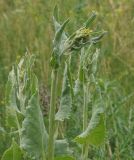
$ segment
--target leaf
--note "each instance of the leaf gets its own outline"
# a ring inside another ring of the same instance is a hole
[[[9,106],[13,108],[17,111],[19,111],[18,106],[17,108],[16,97],[17,97],[16,92],[17,87],[16,84],[17,83],[16,80],[16,76],[14,66],[9,74],[8,79],[8,81],[6,87],[6,101],[7,105],[11,105]]]
[[[21,111],[24,115],[25,111],[25,109],[27,105],[28,101],[33,93],[32,88],[32,83],[33,85],[32,81],[33,79],[31,78],[32,74],[33,74],[32,69],[33,66],[35,61],[35,56],[33,55],[31,55],[27,53],[26,54],[21,60],[18,65],[18,70],[19,92],[17,95],[20,103],[20,107]]]
[[[40,157],[45,157],[45,151],[47,146],[47,142],[48,136],[47,132],[45,128],[42,113],[40,108],[39,101],[38,91],[37,89],[35,93],[34,93],[29,101],[28,105],[26,109],[25,119],[24,120],[22,124],[22,128],[21,143],[21,147],[28,152],[30,156],[35,158],[37,159]],[[34,84],[36,85],[34,86],[36,89],[37,83],[37,79],[38,78],[34,77],[35,81]]]
[[[72,152],[69,148],[69,144],[66,139],[61,139],[63,140],[56,140],[55,143],[55,155],[65,155],[72,154]]]
[[[95,44],[96,43],[100,41],[107,33],[107,31],[103,31],[103,32],[98,35],[98,36],[91,38],[91,42]]]
[[[95,50],[97,51],[93,54],[92,61],[92,74],[95,74],[97,70],[98,56],[99,58],[100,50],[98,49]]]
[[[17,128],[16,115],[16,111],[14,109],[10,108],[6,110],[6,125],[11,128],[14,127],[12,128]]]
[[[88,19],[84,24],[84,27],[87,27],[85,28],[89,27],[90,27],[90,26],[95,19],[97,15],[97,13],[93,11]]]
[[[104,142],[105,138],[105,126],[104,117],[104,113],[102,108],[95,108],[92,115],[90,122],[86,130],[81,134],[77,136],[74,140],[79,143],[82,144],[86,143],[97,146],[101,145]]]
[[[13,140],[11,147],[5,151],[3,155],[1,160],[22,160],[23,159],[21,150],[16,142]]]
[[[69,144],[66,139],[62,139],[64,140],[56,140],[55,145],[55,159],[53,160],[65,160],[63,159],[68,160],[73,160],[75,159],[71,156],[72,152],[69,147]]]
[[[61,25],[58,21],[58,8],[59,7],[55,6],[53,15],[53,19],[55,30],[55,37],[53,41],[53,50],[52,55],[50,61],[50,63],[52,67],[53,68],[57,69],[59,67],[60,61],[60,57],[64,52],[64,44],[67,38],[66,33],[65,34],[64,30],[66,26],[69,21],[69,19],[68,19]]]
[[[55,31],[57,31],[60,27],[61,26],[58,22],[59,18],[59,12],[57,4],[54,8],[53,15],[53,19]]]
[[[53,20],[55,31],[55,37],[53,41],[54,46],[53,53],[53,54],[57,54],[58,55],[53,57],[58,58],[59,58],[60,54],[61,56],[64,51],[64,42],[66,41],[67,37],[65,32],[64,31],[64,30],[66,26],[69,21],[69,19],[66,20],[62,25],[58,22],[59,20],[58,13],[58,9],[57,4],[54,9],[53,16]]]
[[[12,127],[17,128],[16,115],[18,113],[20,113],[17,103],[17,90],[16,81],[16,77],[14,69],[14,66],[13,68],[9,74],[8,79],[8,81],[6,85],[6,125],[10,127],[10,128]]]
[[[19,121],[22,122],[23,116],[23,115],[25,112],[25,108],[27,104],[29,97],[31,97],[31,92],[32,86],[30,85],[34,83],[30,82],[32,81],[31,77],[30,77],[32,73],[32,69],[31,71],[35,59],[33,55],[26,54],[20,61],[18,64],[14,65],[10,73],[9,72],[8,80],[6,86],[6,120],[7,126],[17,128],[17,118],[19,118]]]
[[[55,119],[61,121],[63,121],[65,119],[69,119],[70,113],[71,113],[72,103],[71,93],[71,89],[69,81],[68,72],[68,66],[66,63],[65,66],[63,81],[62,92],[60,103],[60,106],[58,111],[55,116]]]
[[[76,110],[80,110],[79,109],[81,110],[81,106],[83,105],[83,84],[82,83],[78,78],[75,82],[74,91],[74,95],[73,104]]]
[[[54,48],[58,51],[59,55],[61,55],[63,51],[63,47],[64,48],[63,46],[65,45],[63,45],[65,41],[67,38],[66,34],[65,34],[64,30],[66,26],[69,21],[69,19],[67,19],[60,27],[56,32],[54,40]]]

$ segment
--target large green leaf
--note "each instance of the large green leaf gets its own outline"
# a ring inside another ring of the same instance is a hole
[[[102,144],[104,142],[105,138],[105,132],[106,134],[105,128],[104,113],[103,109],[101,108],[95,108],[92,115],[90,122],[87,128],[82,134],[78,135],[75,139],[75,141],[81,144],[87,143],[93,145],[97,146]]]
[[[69,119],[69,117],[71,113],[72,104],[71,91],[71,87],[69,82],[68,71],[68,66],[69,65],[65,64],[64,76],[63,80],[62,93],[60,102],[60,106],[58,112],[56,114],[55,119],[61,121],[63,121],[65,119]]]
[[[23,159],[21,150],[16,142],[13,140],[11,147],[5,151],[3,155],[1,160],[22,160]]]
[[[28,105],[26,109],[25,119],[24,120],[22,124],[22,128],[21,143],[21,147],[25,150],[27,151],[30,156],[35,158],[37,159],[41,157],[44,158],[45,156],[45,151],[46,151],[48,135],[46,130],[44,124],[42,113],[40,108],[39,101],[38,91],[37,89],[35,93],[34,93],[29,101]],[[37,81],[36,77],[34,77],[35,79],[35,87],[38,87],[36,86]]]

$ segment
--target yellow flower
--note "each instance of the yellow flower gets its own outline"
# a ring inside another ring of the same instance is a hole
[[[88,28],[83,28],[79,29],[76,33],[76,38],[80,38],[89,36],[93,31]]]

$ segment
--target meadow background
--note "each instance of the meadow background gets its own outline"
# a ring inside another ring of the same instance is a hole
[[[114,121],[115,123],[111,137],[118,138],[117,143],[119,154],[119,159],[132,160],[134,157],[133,149],[134,145],[134,104],[134,0],[0,0],[0,92],[0,123],[1,127],[4,127],[4,105],[5,87],[7,80],[8,74],[13,64],[23,56],[28,49],[32,53],[34,53],[37,57],[35,71],[39,79],[40,84],[50,87],[50,71],[51,69],[49,63],[51,53],[53,36],[52,12],[55,4],[59,4],[60,16],[60,20],[63,21],[70,16],[70,22],[66,30],[69,34],[80,27],[82,22],[84,22],[88,14],[93,10],[98,11],[97,26],[108,31],[108,33],[103,40],[99,47],[101,48],[101,60],[99,66],[99,74],[105,84],[105,87],[110,84],[110,88],[114,88],[111,95],[113,110],[112,118],[115,119],[109,125],[113,126]],[[0,156],[6,147],[6,142],[3,138],[0,143]]]

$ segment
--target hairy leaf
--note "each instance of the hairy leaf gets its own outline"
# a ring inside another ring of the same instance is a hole
[[[58,22],[59,20],[58,13],[58,9],[57,4],[54,9],[53,18],[54,25],[55,31],[55,37],[53,42],[54,44],[54,52],[56,49],[56,53],[57,51],[59,55],[61,55],[64,47],[63,46],[65,45],[63,45],[66,39],[67,39],[66,32],[65,34],[64,30],[66,26],[69,21],[69,19],[66,20],[62,25]]]
[[[74,92],[75,100],[75,104],[78,108],[78,106],[82,105],[83,101],[83,94],[82,89],[83,91],[83,85],[81,81],[80,82],[78,78],[75,82]]]
[[[95,108],[92,115],[90,122],[87,128],[82,134],[78,135],[75,139],[75,141],[81,144],[87,143],[93,145],[97,146],[102,144],[104,142],[105,138],[105,126],[104,117],[104,113],[102,108]]]
[[[69,144],[66,139],[61,139],[63,140],[56,140],[55,145],[55,154],[56,156],[63,155],[67,155],[72,154],[72,152],[69,148]]]
[[[56,114],[55,119],[61,121],[63,121],[65,119],[69,119],[70,113],[71,113],[72,103],[71,93],[71,89],[69,81],[68,72],[68,66],[69,65],[65,64],[64,76],[63,80],[62,93],[61,97],[59,110]]]
[[[64,44],[67,38],[65,31],[64,31],[66,26],[69,21],[69,19],[68,19],[62,24],[61,25],[58,21],[58,8],[59,7],[55,6],[53,16],[53,20],[55,31],[55,36],[53,42],[53,50],[50,62],[52,67],[56,69],[59,67],[61,55],[64,53]]]
[[[11,127],[10,128],[12,127],[17,128],[16,114],[19,114],[20,113],[17,102],[17,86],[16,77],[14,69],[14,66],[11,72],[10,72],[8,77],[8,81],[6,85],[6,122],[7,126]]]
[[[64,30],[66,26],[69,21],[69,19],[67,19],[60,27],[56,32],[54,40],[54,47],[58,53],[59,55],[60,56],[63,52],[64,47],[63,46],[65,45],[63,45],[65,41],[67,38],[66,34],[65,34]]]
[[[38,92],[37,90],[32,96],[31,99],[30,99],[27,107],[26,110],[25,118],[22,124],[22,128],[21,143],[21,147],[28,152],[31,157],[35,157],[37,159],[40,157],[45,157],[45,152],[47,145],[47,143],[48,135],[44,125],[43,117],[41,111],[39,103],[39,99]],[[35,88],[36,86],[37,80],[35,76]]]
[[[71,123],[72,127],[72,131],[73,130],[75,129],[79,131],[80,129],[81,131],[82,121],[82,117],[83,113],[82,115],[83,98],[83,85],[82,83],[78,78],[75,82],[74,90],[73,103],[72,102],[73,108],[73,112],[71,114],[72,125]],[[77,135],[77,132],[78,131],[75,131],[76,133],[75,135]]]
[[[65,160],[63,159],[68,160],[74,160],[74,158],[70,155],[72,155],[72,151],[70,150],[69,145],[66,139],[62,139],[64,140],[56,140],[55,145],[55,159],[53,160]]]
[[[23,160],[22,155],[21,149],[19,147],[17,143],[13,140],[11,147],[5,151],[3,155],[1,160]]]
[[[93,54],[92,61],[92,74],[95,74],[97,70],[98,56],[99,58],[100,50],[98,49],[95,50],[97,51]]]
[[[31,69],[34,63],[34,56],[32,55],[26,54],[20,61],[18,65],[14,65],[10,73],[9,72],[8,81],[6,87],[6,118],[7,126],[17,128],[18,118],[19,118],[20,121],[22,121],[23,115],[25,112],[25,108],[27,104],[29,98],[32,94],[32,85],[31,87],[32,83],[33,85],[31,76],[32,72]]]
[[[15,72],[14,67],[13,68],[9,74],[8,79],[8,81],[6,87],[6,101],[7,105],[9,105],[17,111],[19,111],[18,107],[17,106],[16,98],[17,96],[16,91],[17,93],[17,89],[16,82],[17,84],[16,80],[16,76]]]

